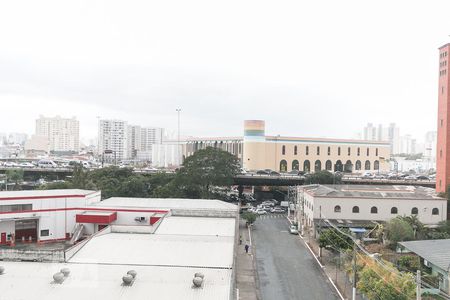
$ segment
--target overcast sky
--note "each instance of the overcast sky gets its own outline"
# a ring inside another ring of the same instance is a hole
[[[34,120],[40,115],[69,117],[74,116],[80,119],[81,137],[95,137],[97,133],[97,117],[123,119],[135,124],[176,129],[177,119],[175,109],[181,108],[182,135],[205,136],[242,135],[243,119],[265,119],[267,134],[350,138],[367,123],[397,123],[402,134],[411,133],[421,140],[425,132],[436,129],[438,65],[438,47],[450,41],[450,1],[416,1],[412,0],[344,1],[329,0],[261,1],[166,0],[160,1],[41,1],[1,1],[0,9],[0,132],[34,132]]]

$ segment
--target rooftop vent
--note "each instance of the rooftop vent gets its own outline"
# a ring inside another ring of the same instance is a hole
[[[4,273],[5,269],[3,266],[0,266],[0,275],[2,275]]]
[[[199,288],[201,287],[204,280],[204,274],[202,273],[196,273],[194,274],[193,283],[195,288]]]
[[[70,273],[70,269],[68,268],[64,268],[59,271],[62,273],[63,273],[64,277],[68,277]]]
[[[64,274],[60,272],[56,273],[53,276],[54,282],[57,283],[62,283],[64,280]]]
[[[125,285],[132,285],[137,275],[137,272],[134,270],[129,270],[126,275],[125,274],[122,278],[124,286]]]

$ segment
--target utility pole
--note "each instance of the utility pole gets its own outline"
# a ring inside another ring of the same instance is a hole
[[[419,270],[417,270],[416,281],[416,300],[421,300],[421,271]]]
[[[355,239],[353,246],[353,257],[352,270],[353,274],[352,285],[352,300],[356,300],[356,263],[356,241]]]

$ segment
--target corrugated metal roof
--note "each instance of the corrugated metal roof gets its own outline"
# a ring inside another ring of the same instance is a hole
[[[233,237],[235,234],[235,219],[231,218],[189,217],[182,217],[170,216],[172,217],[165,218],[154,234],[185,235],[216,236],[229,236]]]
[[[231,277],[232,271],[228,269],[212,269],[145,266],[86,264],[57,264],[25,262],[0,262],[6,269],[4,274],[0,276],[0,283],[1,299],[10,300],[54,300],[105,299],[114,300],[147,299],[172,300],[176,299],[199,300],[229,300]],[[69,276],[60,284],[54,283],[52,275],[64,267],[68,267],[71,271]],[[122,286],[122,276],[132,269],[137,271],[136,279],[132,286]],[[205,274],[203,286],[199,288],[192,288],[192,278],[197,271]]]
[[[36,190],[14,191],[0,191],[0,198],[23,197],[35,197],[54,196],[77,195],[87,195],[97,192],[92,190],[74,189],[57,189],[53,190]]]
[[[146,208],[153,209],[170,209],[174,208],[197,209],[231,210],[237,211],[237,205],[218,200],[210,199],[175,199],[147,198],[130,198],[114,197],[112,198],[106,199],[98,203],[94,203],[93,206],[110,207]]]
[[[443,270],[448,271],[450,264],[450,239],[443,239],[439,240],[426,240],[414,241],[400,242],[404,247],[420,256],[434,265],[437,266]]]

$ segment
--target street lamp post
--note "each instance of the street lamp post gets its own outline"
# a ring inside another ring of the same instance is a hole
[[[179,108],[176,109],[177,115],[177,135],[178,153],[179,165],[181,165],[181,154],[180,133],[180,117],[181,109]]]

